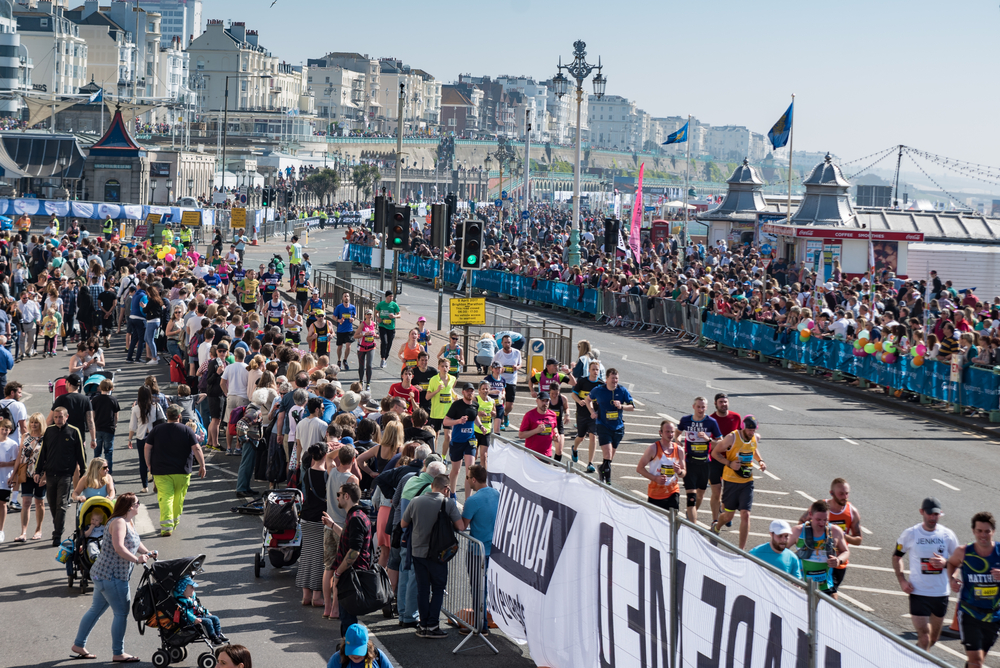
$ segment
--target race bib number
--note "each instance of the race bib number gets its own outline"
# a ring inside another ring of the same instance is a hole
[[[416,367],[418,363],[417,360],[407,360],[406,362],[406,366],[410,368]]]
[[[828,578],[826,570],[818,570],[814,571],[810,571],[805,573],[806,577],[811,580],[816,581],[822,583],[827,583]]]
[[[507,365],[503,367],[504,373],[514,373],[514,367],[511,365]]]
[[[619,417],[619,412],[615,411],[610,411],[606,413],[606,418],[609,420],[617,420]]]
[[[543,428],[543,429],[542,433],[547,435],[552,433],[552,426],[549,424],[545,424]]]
[[[581,391],[578,396],[582,399],[584,400],[589,396],[590,392],[588,391]]]
[[[740,453],[739,458],[740,456],[740,461],[741,465],[746,466],[751,466],[753,459],[753,453]]]
[[[975,598],[988,599],[994,599],[998,594],[998,588],[997,584],[992,586],[975,586],[973,590]]]
[[[689,445],[692,452],[698,452],[703,453],[707,452],[708,447],[708,443],[693,443]]]
[[[450,393],[444,392],[438,395],[438,399],[439,403],[444,404],[448,404],[452,403]]]
[[[317,337],[317,340],[322,343],[324,343],[328,341],[329,337],[326,335],[321,335]]]
[[[932,566],[929,558],[920,558],[921,566],[921,572],[926,575],[937,575],[942,573],[943,569]]]
[[[363,342],[366,344],[373,344],[374,342],[374,336],[372,335],[367,334],[363,336]]]
[[[668,465],[661,465],[660,470],[660,474],[668,477],[669,478],[675,476],[675,469],[673,465],[666,464]]]
[[[386,317],[382,318],[382,324],[387,326],[392,324],[394,320],[390,317]]]

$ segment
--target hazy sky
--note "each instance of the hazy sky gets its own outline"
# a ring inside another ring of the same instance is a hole
[[[797,1],[671,3],[579,0],[572,2],[525,0],[405,2],[390,0],[374,3],[284,0],[224,0],[204,0],[204,19],[245,20],[248,28],[260,30],[260,43],[284,60],[296,64],[331,51],[356,51],[378,57],[395,57],[448,83],[460,73],[524,75],[542,79],[554,76],[559,55],[569,61],[575,39],[586,41],[590,60],[601,56],[609,82],[606,93],[628,97],[654,116],[693,114],[707,123],[743,125],[765,134],[796,93],[795,150],[831,151],[848,161],[899,143],[955,158],[1000,166],[1000,139],[996,125],[999,98],[996,39],[1000,13],[998,1],[965,0],[947,3],[918,0],[840,0],[820,3]]]

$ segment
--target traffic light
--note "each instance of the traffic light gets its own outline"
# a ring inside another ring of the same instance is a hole
[[[461,245],[460,268],[464,270],[478,270],[482,268],[483,259],[482,255],[484,243],[484,227],[481,220],[473,218],[465,221]]]
[[[455,223],[455,237],[453,241],[452,237],[451,230],[455,215],[457,211],[457,197],[452,191],[445,197],[446,213],[445,225],[446,233],[445,247],[453,243],[460,248],[461,223]]]
[[[410,228],[411,223],[410,221],[411,209],[407,206],[394,205],[391,210],[386,248],[401,250],[409,250]]]
[[[383,232],[386,213],[386,199],[384,195],[376,195],[374,202],[374,218],[373,231],[375,234],[379,234]]]
[[[446,214],[447,210],[446,205],[442,204],[431,204],[431,246],[437,247],[441,244],[443,237],[446,233],[444,229],[448,223]]]
[[[612,252],[617,247],[618,235],[618,227],[619,221],[614,218],[605,218],[604,221],[605,225],[604,234],[604,252],[607,253]]]
[[[262,202],[262,207],[269,207],[271,204],[271,187],[264,187],[261,192]]]

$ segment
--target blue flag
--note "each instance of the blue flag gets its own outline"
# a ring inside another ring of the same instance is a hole
[[[97,103],[103,103],[103,89],[99,89],[99,90],[92,94],[89,99],[88,103],[92,104]]]
[[[667,141],[663,142],[663,145],[686,142],[688,139],[688,123],[685,123],[685,125],[675,132],[669,135],[668,136]]]
[[[774,149],[782,148],[788,143],[793,121],[793,110],[794,102],[792,102],[784,114],[781,116],[768,133],[768,137],[771,142]]]

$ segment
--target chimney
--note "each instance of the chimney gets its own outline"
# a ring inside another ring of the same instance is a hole
[[[233,22],[229,31],[231,35],[241,43],[246,41],[246,26],[245,22]]]
[[[220,32],[224,30],[224,21],[217,19],[210,19],[207,21],[206,32],[216,32],[216,31]]]
[[[246,30],[246,41],[254,46],[258,46],[258,30]]]
[[[99,10],[99,0],[86,0],[84,6],[81,18],[85,19],[89,16],[98,12]]]

